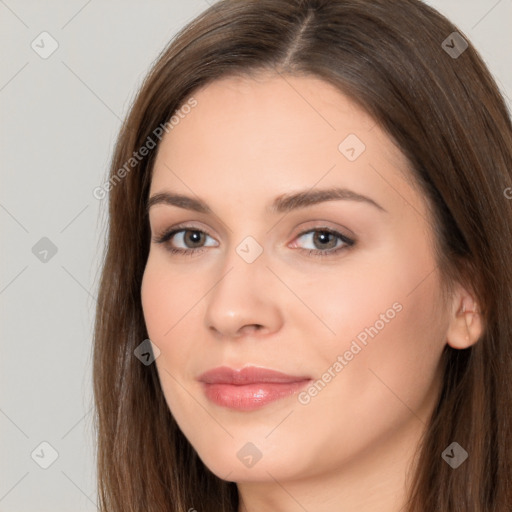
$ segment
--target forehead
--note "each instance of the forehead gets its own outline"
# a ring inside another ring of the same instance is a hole
[[[151,189],[174,188],[186,193],[195,192],[207,195],[222,189],[225,198],[240,198],[240,191],[251,191],[253,197],[259,194],[263,197],[275,190],[276,194],[295,188],[311,187],[316,184],[351,186],[388,194],[391,182],[399,195],[409,193],[403,176],[409,174],[408,163],[400,151],[369,115],[334,86],[316,77],[263,74],[227,77],[215,81],[195,91],[192,96],[198,104],[180,116],[180,120],[163,138],[160,144],[153,174]]]
[[[338,137],[336,133],[348,129],[366,131],[374,126],[375,122],[369,115],[331,84],[313,76],[301,76],[279,75],[261,72],[247,76],[235,76],[219,79],[197,90],[193,95],[198,104],[192,113],[180,121],[181,127],[186,126],[197,128],[198,124],[210,123],[210,128],[241,137],[246,133],[263,139],[266,133],[281,129],[280,138],[291,141],[296,135],[307,135],[312,138],[327,138],[327,142]],[[255,132],[263,126],[267,127],[265,131]],[[235,121],[237,126],[230,127],[229,123]],[[230,133],[233,128],[236,133]]]

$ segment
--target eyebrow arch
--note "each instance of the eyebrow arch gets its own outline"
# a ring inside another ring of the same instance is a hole
[[[267,210],[270,213],[276,214],[288,212],[297,209],[305,208],[322,202],[336,200],[349,200],[366,203],[373,206],[381,211],[386,212],[384,208],[372,199],[345,188],[334,187],[332,188],[317,190],[307,190],[289,194],[284,194],[277,197]],[[147,202],[146,210],[148,213],[152,206],[159,204],[165,204],[206,214],[212,213],[210,207],[202,200],[179,194],[167,192],[163,192],[153,195]]]
[[[276,198],[269,209],[270,213],[283,213],[291,211],[295,209],[304,208],[326,201],[341,200],[350,200],[360,202],[364,202],[373,206],[382,211],[386,211],[382,206],[369,197],[359,194],[349,189],[344,188],[334,187],[334,188],[300,191],[296,193],[284,194]]]

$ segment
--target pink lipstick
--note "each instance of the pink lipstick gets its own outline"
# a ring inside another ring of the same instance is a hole
[[[311,378],[304,376],[293,376],[276,371],[253,366],[248,366],[236,371],[228,367],[219,367],[208,371],[199,376],[198,380],[202,383],[205,394],[208,399],[217,405],[242,411],[248,411],[260,408],[270,403],[293,394],[310,382]]]

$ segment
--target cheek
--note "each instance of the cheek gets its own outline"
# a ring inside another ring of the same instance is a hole
[[[184,290],[177,288],[177,284],[166,264],[157,257],[153,257],[150,253],[141,284],[141,298],[144,318],[149,339],[160,349],[160,355],[156,358],[155,363],[161,386],[168,407],[177,421],[176,413],[186,409],[185,404],[181,403],[179,389],[176,388],[175,371],[187,356],[179,353],[179,347],[184,348],[185,344],[175,343],[181,326],[178,320],[184,314],[180,311],[186,301],[183,296]]]
[[[347,261],[342,275],[304,287],[306,301],[317,306],[318,316],[336,333],[322,336],[323,342],[316,346],[316,354],[310,353],[318,372],[324,372],[333,366],[341,355],[344,359],[342,368],[338,364],[333,371],[344,378],[334,379],[337,383],[330,386],[333,398],[338,392],[349,401],[349,395],[356,393],[361,404],[366,397],[370,405],[377,386],[385,389],[387,384],[390,400],[397,400],[396,395],[419,406],[425,394],[429,391],[436,380],[439,361],[446,342],[447,316],[443,310],[439,276],[428,247],[421,245],[417,240],[409,246],[395,246],[372,255],[372,262],[364,263],[364,258],[358,258],[353,265]],[[316,322],[308,331],[324,329],[320,322]]]
[[[397,270],[396,260],[392,266],[380,265],[360,265],[360,261],[343,267],[342,271],[321,276],[317,275],[315,280],[294,279],[294,290],[304,304],[308,306],[309,312],[300,304],[287,308],[288,321],[301,326],[301,332],[308,333],[305,339],[317,339],[314,349],[318,355],[324,355],[324,364],[329,359],[349,349],[352,341],[356,338],[362,347],[369,346],[372,339],[382,339],[390,330],[390,326],[394,325],[395,335],[418,320],[422,326],[432,315],[429,308],[433,300],[433,295],[419,293],[408,295],[414,284],[423,278],[424,270],[416,268],[410,270],[408,277],[403,275],[407,273],[403,268],[401,275]],[[414,300],[419,294],[425,303],[416,305]]]
[[[371,345],[366,364],[376,378],[396,394],[396,399],[402,401],[415,411],[419,410],[437,382],[440,359],[446,343],[447,316],[442,312],[440,307],[441,297],[439,291],[437,274],[433,274],[413,291],[403,297],[400,301],[403,308],[369,344]]]
[[[179,390],[179,385],[173,377],[179,375],[180,381],[184,377],[188,379],[192,376],[191,364],[199,354],[198,338],[195,332],[191,329],[191,325],[198,325],[198,315],[202,312],[200,300],[204,295],[205,291],[196,284],[199,280],[188,274],[178,267],[169,265],[164,255],[156,254],[150,255],[144,273],[141,286],[141,298],[144,317],[149,338],[160,350],[160,354],[155,362],[166,398],[170,407],[173,400],[181,394],[174,391]]]
[[[411,294],[411,288],[397,289],[392,278],[382,279],[372,293],[363,294],[364,288],[357,288],[362,294],[356,302],[356,294],[338,300],[338,305],[344,307],[344,313],[338,313],[338,324],[333,324],[338,334],[334,343],[323,343],[321,352],[310,353],[310,360],[318,370],[315,382],[302,397],[303,411],[297,439],[306,431],[318,432],[317,453],[330,453],[335,446],[339,454],[349,457],[371,445],[375,449],[388,437],[409,427],[416,428],[426,423],[439,392],[440,376],[438,372],[439,362],[444,345],[444,318],[438,314],[438,283],[434,274]],[[339,463],[337,456],[332,454],[332,465]],[[379,314],[384,314],[384,320],[380,319]],[[393,309],[393,303],[400,303]],[[340,364],[339,356],[344,359]]]
[[[143,312],[149,336],[157,345],[171,338],[174,331],[179,327],[179,323],[191,310],[201,296],[202,291],[196,285],[197,280],[180,271],[179,267],[173,268],[165,259],[165,255],[155,254],[150,253],[143,276],[141,287],[141,297]]]
[[[164,287],[159,284],[166,277],[158,273],[154,265],[148,260],[143,277],[141,287],[141,298],[143,313],[149,337],[154,341],[159,337],[157,333],[163,332],[163,324],[168,304],[168,298],[164,291]]]
[[[339,304],[344,308],[344,314],[338,314],[338,323],[334,326],[338,333],[335,346],[324,346],[323,363],[328,368],[343,355],[343,367],[329,392],[333,400],[339,399],[348,405],[357,395],[357,400],[352,405],[363,414],[362,423],[375,421],[374,411],[394,411],[387,419],[380,417],[382,421],[393,421],[392,416],[409,408],[414,411],[421,411],[428,400],[432,399],[438,376],[439,363],[445,344],[446,316],[441,313],[437,274],[433,274],[413,291],[410,283],[419,282],[415,278],[397,287],[394,278],[381,277],[379,286],[371,289],[357,288],[357,293],[351,294],[350,300],[343,299]]]

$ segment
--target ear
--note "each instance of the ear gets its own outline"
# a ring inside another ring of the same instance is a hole
[[[479,339],[483,333],[483,320],[480,307],[473,294],[468,292],[463,286],[457,285],[452,298],[452,306],[449,324],[446,336],[448,345],[455,349],[465,349],[475,344]]]

